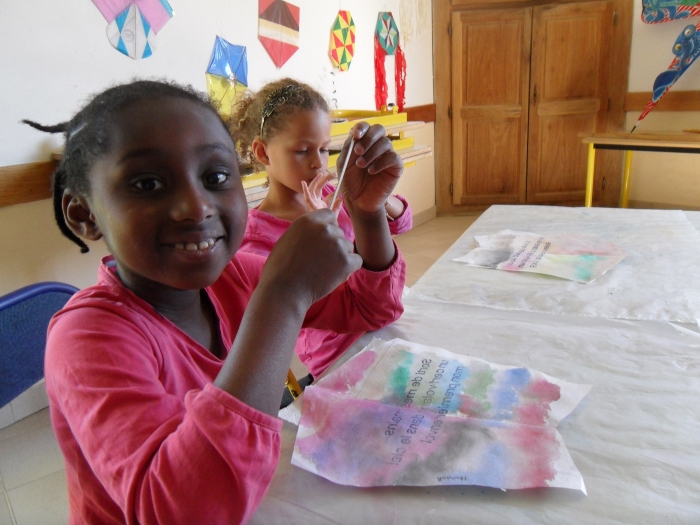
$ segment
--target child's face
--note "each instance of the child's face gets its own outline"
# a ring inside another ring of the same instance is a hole
[[[325,174],[327,169],[329,152],[331,123],[329,115],[321,109],[311,111],[301,110],[292,112],[284,129],[278,132],[268,141],[265,149],[269,163],[266,167],[270,180],[281,184],[298,193],[302,192],[301,181],[309,183],[319,174]]]
[[[164,286],[177,289],[200,289],[214,283],[241,244],[247,217],[247,204],[239,173],[237,158],[232,140],[214,112],[185,99],[164,98],[141,102],[125,108],[115,118],[111,151],[96,160],[90,172],[91,195],[88,199],[91,216],[96,225],[97,238],[102,235],[116,261],[120,277],[127,286],[138,293],[139,288],[151,292]]]

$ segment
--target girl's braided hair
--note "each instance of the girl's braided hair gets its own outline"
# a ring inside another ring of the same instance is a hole
[[[256,93],[248,91],[236,106],[231,116],[231,133],[242,161],[257,166],[258,164],[252,150],[252,142],[258,137],[267,141],[286,126],[290,114],[298,110],[303,110],[307,111],[319,109],[325,112],[329,110],[328,103],[322,95],[310,86],[290,78],[285,78],[269,83]]]
[[[79,195],[90,196],[89,172],[95,160],[111,149],[111,130],[114,124],[114,117],[124,108],[140,101],[165,97],[186,99],[207,108],[217,115],[228,132],[228,123],[222,120],[208,97],[191,87],[164,80],[137,80],[129,83],[113,86],[94,96],[71,120],[51,126],[47,126],[28,120],[21,121],[36,129],[50,133],[65,133],[65,147],[60,162],[52,180],[53,205],[55,218],[61,232],[80,247],[82,253],[88,252],[89,248],[66,224],[62,206],[62,199],[66,189],[70,189]]]

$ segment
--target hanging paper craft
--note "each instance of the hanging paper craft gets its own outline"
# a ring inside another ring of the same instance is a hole
[[[210,96],[219,106],[219,112],[226,117],[231,114],[234,105],[239,101],[241,96],[248,86],[247,75],[248,71],[246,47],[232,44],[217,35],[206,75],[207,88]]]
[[[675,57],[667,70],[658,75],[654,82],[652,96],[644,108],[631,132],[633,132],[639,124],[656,105],[663,95],[669,90],[688,68],[700,55],[700,22],[694,26],[690,25],[686,26],[676,40],[673,47],[673,53]]]
[[[282,67],[298,49],[299,45],[300,8],[282,0],[259,0],[259,39],[278,68]]]
[[[173,15],[172,8],[166,0],[93,0],[93,2],[103,15],[109,24],[107,30],[107,37],[114,48],[133,59],[147,58],[154,52],[156,44],[156,35]]]
[[[388,89],[386,80],[385,59],[386,55],[395,55],[395,69],[396,101],[399,111],[403,111],[405,103],[405,90],[406,60],[400,45],[399,32],[391,12],[379,12],[375,32],[375,102],[377,111],[387,104]]]
[[[348,71],[355,51],[355,36],[356,30],[354,22],[349,11],[340,10],[338,14],[332,29],[330,41],[330,56],[333,66],[341,71]]]
[[[386,342],[376,338],[368,347],[313,386],[308,387],[303,396],[302,415],[292,458],[293,464],[339,484],[363,487],[382,486],[476,485],[507,489],[558,487],[585,491],[583,479],[573,462],[556,427],[576,406],[589,390],[590,386],[567,383],[530,369],[503,366],[398,339]]]
[[[601,241],[593,235],[561,235],[553,234],[544,236],[531,233],[508,230],[504,230],[495,235],[475,236],[478,247],[464,256],[452,260],[473,266],[517,272],[530,272],[550,275],[583,283],[590,283],[615,266],[625,258],[626,254],[614,244]]]
[[[696,0],[642,0],[642,21],[648,24],[661,23],[700,15],[700,3]]]

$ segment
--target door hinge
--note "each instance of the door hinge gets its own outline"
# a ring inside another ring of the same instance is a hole
[[[615,26],[617,25],[617,15],[616,11],[613,11],[612,16],[612,25]]]
[[[534,86],[533,95],[533,105],[536,105],[537,103],[537,85]]]
[[[448,34],[451,38],[452,34],[452,23],[450,22],[448,26]]]
[[[449,189],[450,196],[451,195],[453,195],[453,183],[451,183]]]
[[[453,118],[452,108],[451,105],[448,108],[448,118],[451,119]]]

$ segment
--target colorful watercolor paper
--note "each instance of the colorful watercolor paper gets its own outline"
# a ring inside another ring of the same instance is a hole
[[[463,256],[451,260],[465,263],[471,266],[490,268],[515,272],[530,272],[550,275],[583,283],[590,283],[614,267],[626,257],[625,252],[612,243],[603,241],[592,235],[572,235],[550,234],[543,236],[538,234],[508,230],[503,230],[497,234],[473,237],[480,246]]]
[[[377,339],[336,370],[305,391],[301,418],[292,460],[293,464],[339,484],[364,487],[381,486],[479,485],[504,489],[559,487],[585,491],[583,480],[555,427],[586,395],[590,387],[565,382],[526,368],[508,367],[397,339],[386,342]]]

